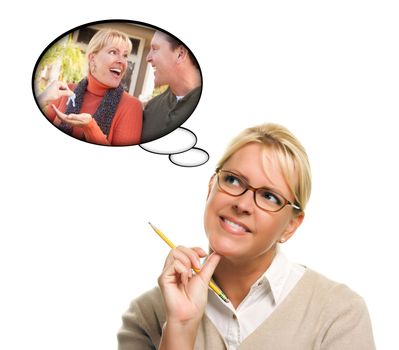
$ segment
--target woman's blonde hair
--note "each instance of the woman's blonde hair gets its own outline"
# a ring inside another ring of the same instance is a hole
[[[117,30],[113,29],[105,28],[107,29],[102,29],[97,32],[91,39],[88,45],[86,53],[88,57],[91,53],[97,53],[103,48],[110,43],[120,44],[121,43],[126,44],[129,55],[132,49],[132,43],[127,34]]]
[[[311,173],[310,166],[306,152],[304,148],[294,135],[287,129],[279,124],[267,123],[246,129],[234,138],[228,146],[224,154],[217,164],[216,171],[220,170],[228,159],[237,151],[247,144],[254,142],[262,144],[267,148],[273,150],[279,162],[284,178],[295,198],[295,202],[303,212],[310,197],[311,189]]]

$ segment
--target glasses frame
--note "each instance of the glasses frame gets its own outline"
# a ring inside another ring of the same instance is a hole
[[[253,191],[254,202],[258,208],[264,211],[269,212],[277,212],[281,211],[284,207],[288,205],[292,206],[295,210],[301,211],[301,207],[288,200],[280,193],[267,187],[262,187],[256,188],[248,184],[248,182],[240,175],[228,170],[219,169],[215,172],[217,185],[220,191],[234,197],[238,197],[241,196],[249,190]],[[265,189],[280,196],[284,201],[284,203],[279,209],[275,210],[270,210],[263,208],[259,206],[256,200],[256,192],[259,190],[265,190]],[[240,179],[240,180],[245,186],[244,191],[240,194],[235,195],[230,193],[223,189],[219,182],[219,177],[220,173],[224,173],[231,174]]]

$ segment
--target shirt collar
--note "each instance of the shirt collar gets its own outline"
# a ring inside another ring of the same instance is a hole
[[[286,257],[280,250],[277,246],[276,254],[270,266],[260,278],[252,285],[248,294],[258,294],[258,292],[263,293],[270,293],[276,306],[284,297],[283,293],[282,293],[286,282],[290,275],[290,273],[293,268],[294,264],[286,258]],[[214,292],[210,290],[210,293],[215,295],[213,299],[218,300],[217,304],[223,305],[233,310],[234,310],[232,306],[229,306],[229,304],[225,304]]]
[[[276,305],[281,301],[282,291],[292,268],[292,264],[280,250],[277,246],[276,254],[270,266],[260,278],[251,286],[250,293],[254,290],[258,288],[270,288],[271,294]]]

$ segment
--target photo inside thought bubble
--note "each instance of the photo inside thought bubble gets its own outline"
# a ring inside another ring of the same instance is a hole
[[[117,146],[128,146],[149,143],[165,136],[181,126],[193,113],[200,100],[202,89],[202,76],[199,64],[191,50],[178,38],[165,30],[151,24],[127,20],[105,20],[86,24],[69,30],[51,41],[39,57],[33,70],[32,87],[35,100],[41,112],[53,125],[64,133],[79,140],[98,145]],[[156,153],[170,154],[169,149]],[[185,150],[186,144],[181,144],[181,153]]]

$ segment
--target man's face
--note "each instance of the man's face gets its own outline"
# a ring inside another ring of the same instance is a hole
[[[170,85],[175,77],[175,71],[179,54],[179,48],[173,50],[163,34],[156,32],[153,37],[151,43],[151,48],[146,58],[147,62],[151,64],[154,70],[154,84],[156,87],[167,84]]]

